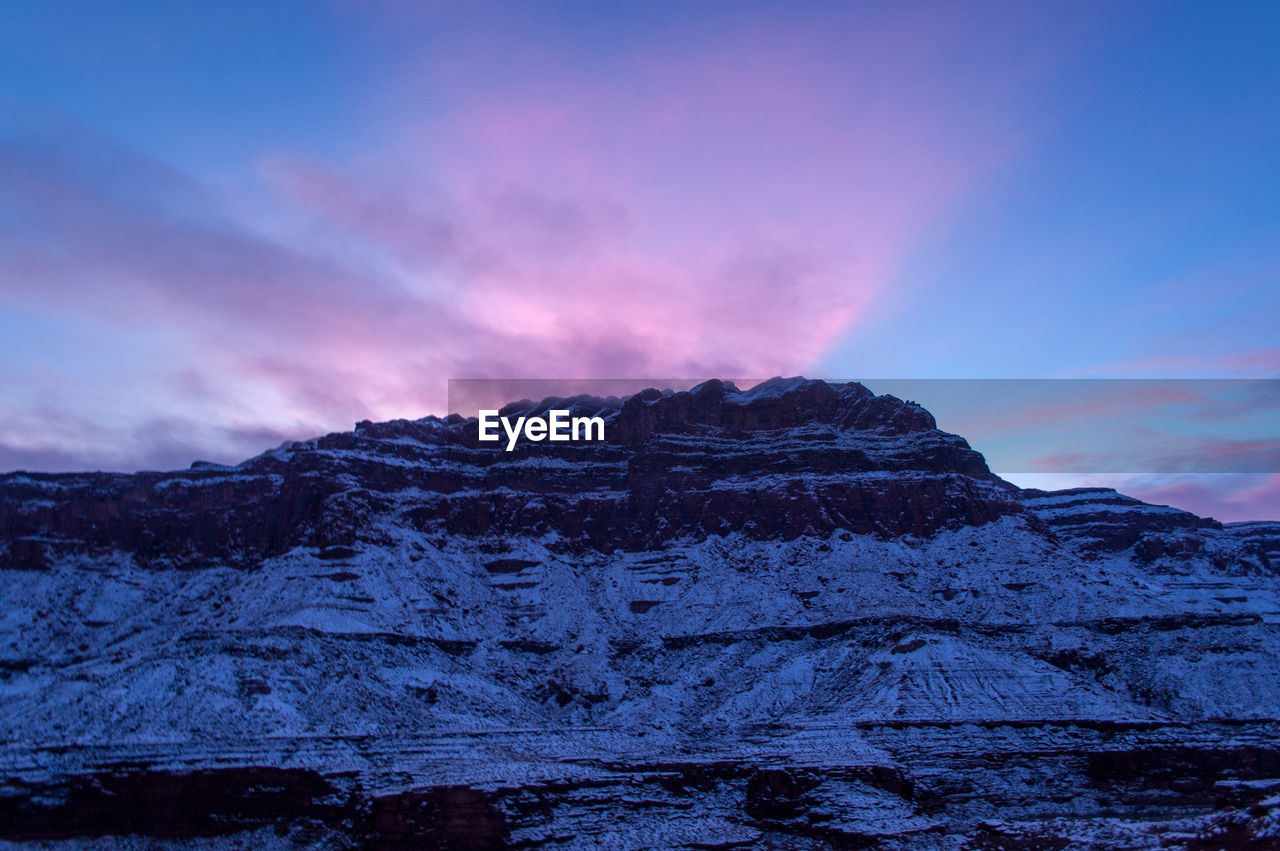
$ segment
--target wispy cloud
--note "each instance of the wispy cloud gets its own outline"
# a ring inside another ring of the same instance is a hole
[[[1280,347],[1257,347],[1214,354],[1166,354],[1100,366],[1089,370],[1090,374],[1098,375],[1137,376],[1164,375],[1177,376],[1200,375],[1254,377],[1280,377]]]
[[[1163,481],[1136,482],[1125,488],[1126,493],[1153,504],[1171,505],[1224,522],[1260,520],[1280,520],[1280,472],[1264,476],[1258,475],[1241,477],[1221,476],[1195,476]]]
[[[265,149],[251,178],[211,181],[79,127],[27,121],[0,134],[0,291],[7,309],[35,318],[46,338],[71,337],[70,320],[111,328],[125,350],[146,338],[152,378],[102,365],[91,389],[63,373],[55,393],[38,390],[29,368],[10,358],[4,371],[20,388],[10,406],[73,409],[112,386],[120,404],[98,411],[104,463],[171,464],[169,449],[147,453],[147,423],[197,419],[231,434],[345,427],[353,420],[443,412],[447,377],[772,375],[804,372],[884,294],[915,241],[1019,142],[1002,117],[1021,91],[1002,76],[965,64],[982,97],[959,102],[948,57],[969,40],[999,37],[961,15],[820,15],[801,23],[760,10],[726,31],[691,27],[681,40],[639,40],[585,68],[570,51],[543,51],[507,32],[508,62],[494,66],[490,41],[462,38],[409,58],[386,88],[387,124],[376,149],[340,160]],[[85,457],[70,438],[49,438],[29,458]],[[235,440],[202,451],[195,437],[190,452],[226,456]],[[390,12],[418,25],[420,12]]]
[[[1050,473],[1086,473],[1119,472],[1256,473],[1280,470],[1280,439],[1239,440],[1204,438],[1175,438],[1163,435],[1160,439],[1139,444],[1125,444],[1045,455],[1033,460],[1032,466],[1035,471]],[[1090,446],[1097,441],[1086,441],[1083,445]]]

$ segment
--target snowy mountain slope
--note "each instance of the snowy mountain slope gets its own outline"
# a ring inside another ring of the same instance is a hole
[[[1153,845],[1172,831],[1232,829],[1267,848],[1267,783],[1280,776],[1280,608],[1275,557],[1280,524],[1220,524],[1104,491],[1022,492],[991,474],[980,456],[918,406],[848,385],[788,379],[741,392],[715,381],[678,395],[650,391],[622,401],[581,398],[509,405],[507,413],[564,408],[606,416],[605,445],[522,444],[510,454],[477,441],[475,422],[455,418],[358,424],[355,431],[284,446],[235,467],[198,464],[180,473],[0,476],[0,715],[6,795],[0,801],[0,838],[228,835],[278,825],[281,841],[482,847],[525,843],[663,848],[736,842],[787,848],[871,841],[942,847],[1015,841]],[[208,794],[177,795],[178,779]],[[1152,768],[1172,752],[1174,769]]]

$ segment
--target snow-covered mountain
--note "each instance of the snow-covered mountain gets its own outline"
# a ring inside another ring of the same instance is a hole
[[[1006,847],[1280,847],[1280,523],[1223,524],[1102,490],[1028,491],[999,480],[961,437],[941,432],[924,408],[853,385],[779,378],[745,392],[715,380],[687,392],[513,403],[506,416],[564,408],[606,419],[606,443],[520,443],[513,452],[477,440],[477,422],[456,417],[358,424],[353,431],[285,445],[234,467],[198,463],[182,473],[0,475],[0,736],[0,839],[159,843],[205,837],[212,844],[408,847]]]

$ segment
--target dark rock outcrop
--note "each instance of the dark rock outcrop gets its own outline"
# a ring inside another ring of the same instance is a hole
[[[421,532],[471,536],[557,533],[569,547],[642,549],[673,537],[743,532],[758,538],[785,538],[843,530],[886,536],[930,534],[944,527],[984,523],[1022,509],[1014,492],[991,474],[982,458],[963,439],[937,430],[932,416],[917,405],[874,394],[857,384],[777,380],[745,394],[715,380],[683,393],[642,392],[611,408],[602,400],[555,400],[504,409],[504,415],[537,414],[562,404],[606,415],[605,445],[521,444],[512,453],[477,441],[475,421],[453,418],[359,424],[354,431],[295,443],[231,468],[202,465],[175,474],[11,474],[0,478],[0,538],[10,542],[5,557],[9,566],[34,570],[59,553],[84,549],[128,551],[142,564],[165,568],[197,568],[222,563],[244,568],[297,546],[348,547],[367,533],[371,520],[391,507],[386,495],[414,489],[422,495],[410,516]],[[530,463],[531,459],[560,462],[556,467]]]
[[[509,404],[508,417],[564,408],[607,421],[603,444],[521,443],[512,451],[477,440],[477,422],[456,417],[358,424],[353,431],[285,445],[234,467],[202,463],[177,473],[0,475],[0,840],[135,836],[237,847],[1086,847],[1275,847],[1280,786],[1280,523],[1223,524],[1100,489],[1026,492],[998,479],[963,438],[940,431],[927,410],[858,385],[778,379],[744,392],[716,380],[679,394],[650,390],[622,400],[578,397]]]

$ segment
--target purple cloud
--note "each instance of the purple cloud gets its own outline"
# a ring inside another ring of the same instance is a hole
[[[1280,472],[1268,474],[1239,477],[1225,476],[1199,476],[1162,482],[1138,483],[1125,489],[1126,493],[1153,504],[1171,505],[1224,522],[1267,520],[1280,520]]]

